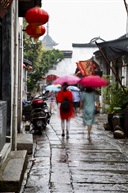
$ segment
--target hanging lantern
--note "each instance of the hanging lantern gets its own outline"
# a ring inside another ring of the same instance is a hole
[[[28,69],[31,70],[33,69],[32,66],[29,66]]]
[[[43,25],[44,24],[48,22],[49,18],[49,16],[47,12],[42,9],[38,7],[35,7],[30,9],[26,12],[25,16],[26,20],[29,24],[31,24],[37,26]]]
[[[39,26],[39,30],[37,32],[36,27],[36,26],[29,24],[26,28],[26,30],[25,30],[27,34],[34,38],[34,39],[38,39],[40,36],[44,35],[44,34],[46,30],[44,26]]]
[[[23,64],[23,68],[26,68],[26,66],[27,65]]]
[[[49,75],[45,78],[49,81],[52,81],[57,79],[59,77],[53,74],[51,74]]]
[[[42,80],[45,80],[47,78],[44,76],[42,76]]]

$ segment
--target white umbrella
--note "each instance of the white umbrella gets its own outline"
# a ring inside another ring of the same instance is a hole
[[[80,91],[80,89],[78,87],[74,86],[68,86],[68,90],[75,91]]]

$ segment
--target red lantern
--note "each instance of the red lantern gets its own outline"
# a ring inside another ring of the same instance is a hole
[[[27,65],[23,64],[23,68],[26,68],[26,66]]]
[[[31,70],[33,69],[32,66],[29,66],[28,69]]]
[[[40,36],[44,35],[45,31],[46,31],[44,26],[39,26],[39,28],[38,32],[36,26],[29,24],[26,28],[26,33],[31,36],[35,38],[39,38]]]
[[[49,75],[45,78],[49,81],[52,81],[57,79],[59,77],[53,74],[51,74]]]
[[[42,80],[45,80],[47,78],[44,76],[42,76]]]
[[[30,9],[26,12],[25,17],[27,22],[33,25],[38,26],[42,25],[48,22],[49,18],[49,16],[47,12],[38,7],[35,7]]]

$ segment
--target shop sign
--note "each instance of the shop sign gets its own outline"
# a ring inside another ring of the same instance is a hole
[[[8,11],[13,1],[14,0],[1,0],[0,3],[0,17],[3,18]]]

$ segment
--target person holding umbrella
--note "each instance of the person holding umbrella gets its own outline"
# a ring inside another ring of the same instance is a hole
[[[95,102],[96,94],[95,90],[91,87],[87,87],[87,88],[83,90],[82,95],[81,103],[81,107],[83,110],[83,122],[84,126],[87,126],[88,132],[88,139],[90,140],[91,135],[92,125],[94,121],[95,115]]]
[[[76,114],[80,112],[80,106],[81,96],[81,92],[79,91],[73,90],[71,91],[73,94],[73,103],[76,117],[78,115]]]
[[[68,86],[68,90],[72,90],[71,91],[73,94],[73,102],[75,113],[76,116],[79,111],[80,113],[80,107],[81,93],[80,89],[76,86]]]
[[[84,125],[87,125],[88,129],[88,139],[90,139],[91,132],[92,128],[92,125],[94,121],[95,116],[95,112],[96,108],[95,109],[96,94],[98,94],[99,93],[95,90],[93,89],[96,88],[106,86],[109,84],[108,81],[101,77],[96,75],[92,75],[85,77],[81,78],[81,79],[78,83],[84,87],[86,88],[82,93],[82,101],[81,106],[83,109],[83,121]]]
[[[58,92],[56,98],[56,100],[58,104],[60,113],[61,123],[62,132],[62,136],[65,136],[65,130],[66,128],[66,133],[68,137],[70,126],[70,119],[74,117],[75,116],[73,104],[73,95],[71,91],[67,89],[68,85],[67,82],[65,82],[62,84],[62,88],[61,91]],[[63,102],[66,100],[68,104],[65,103],[63,107]]]

